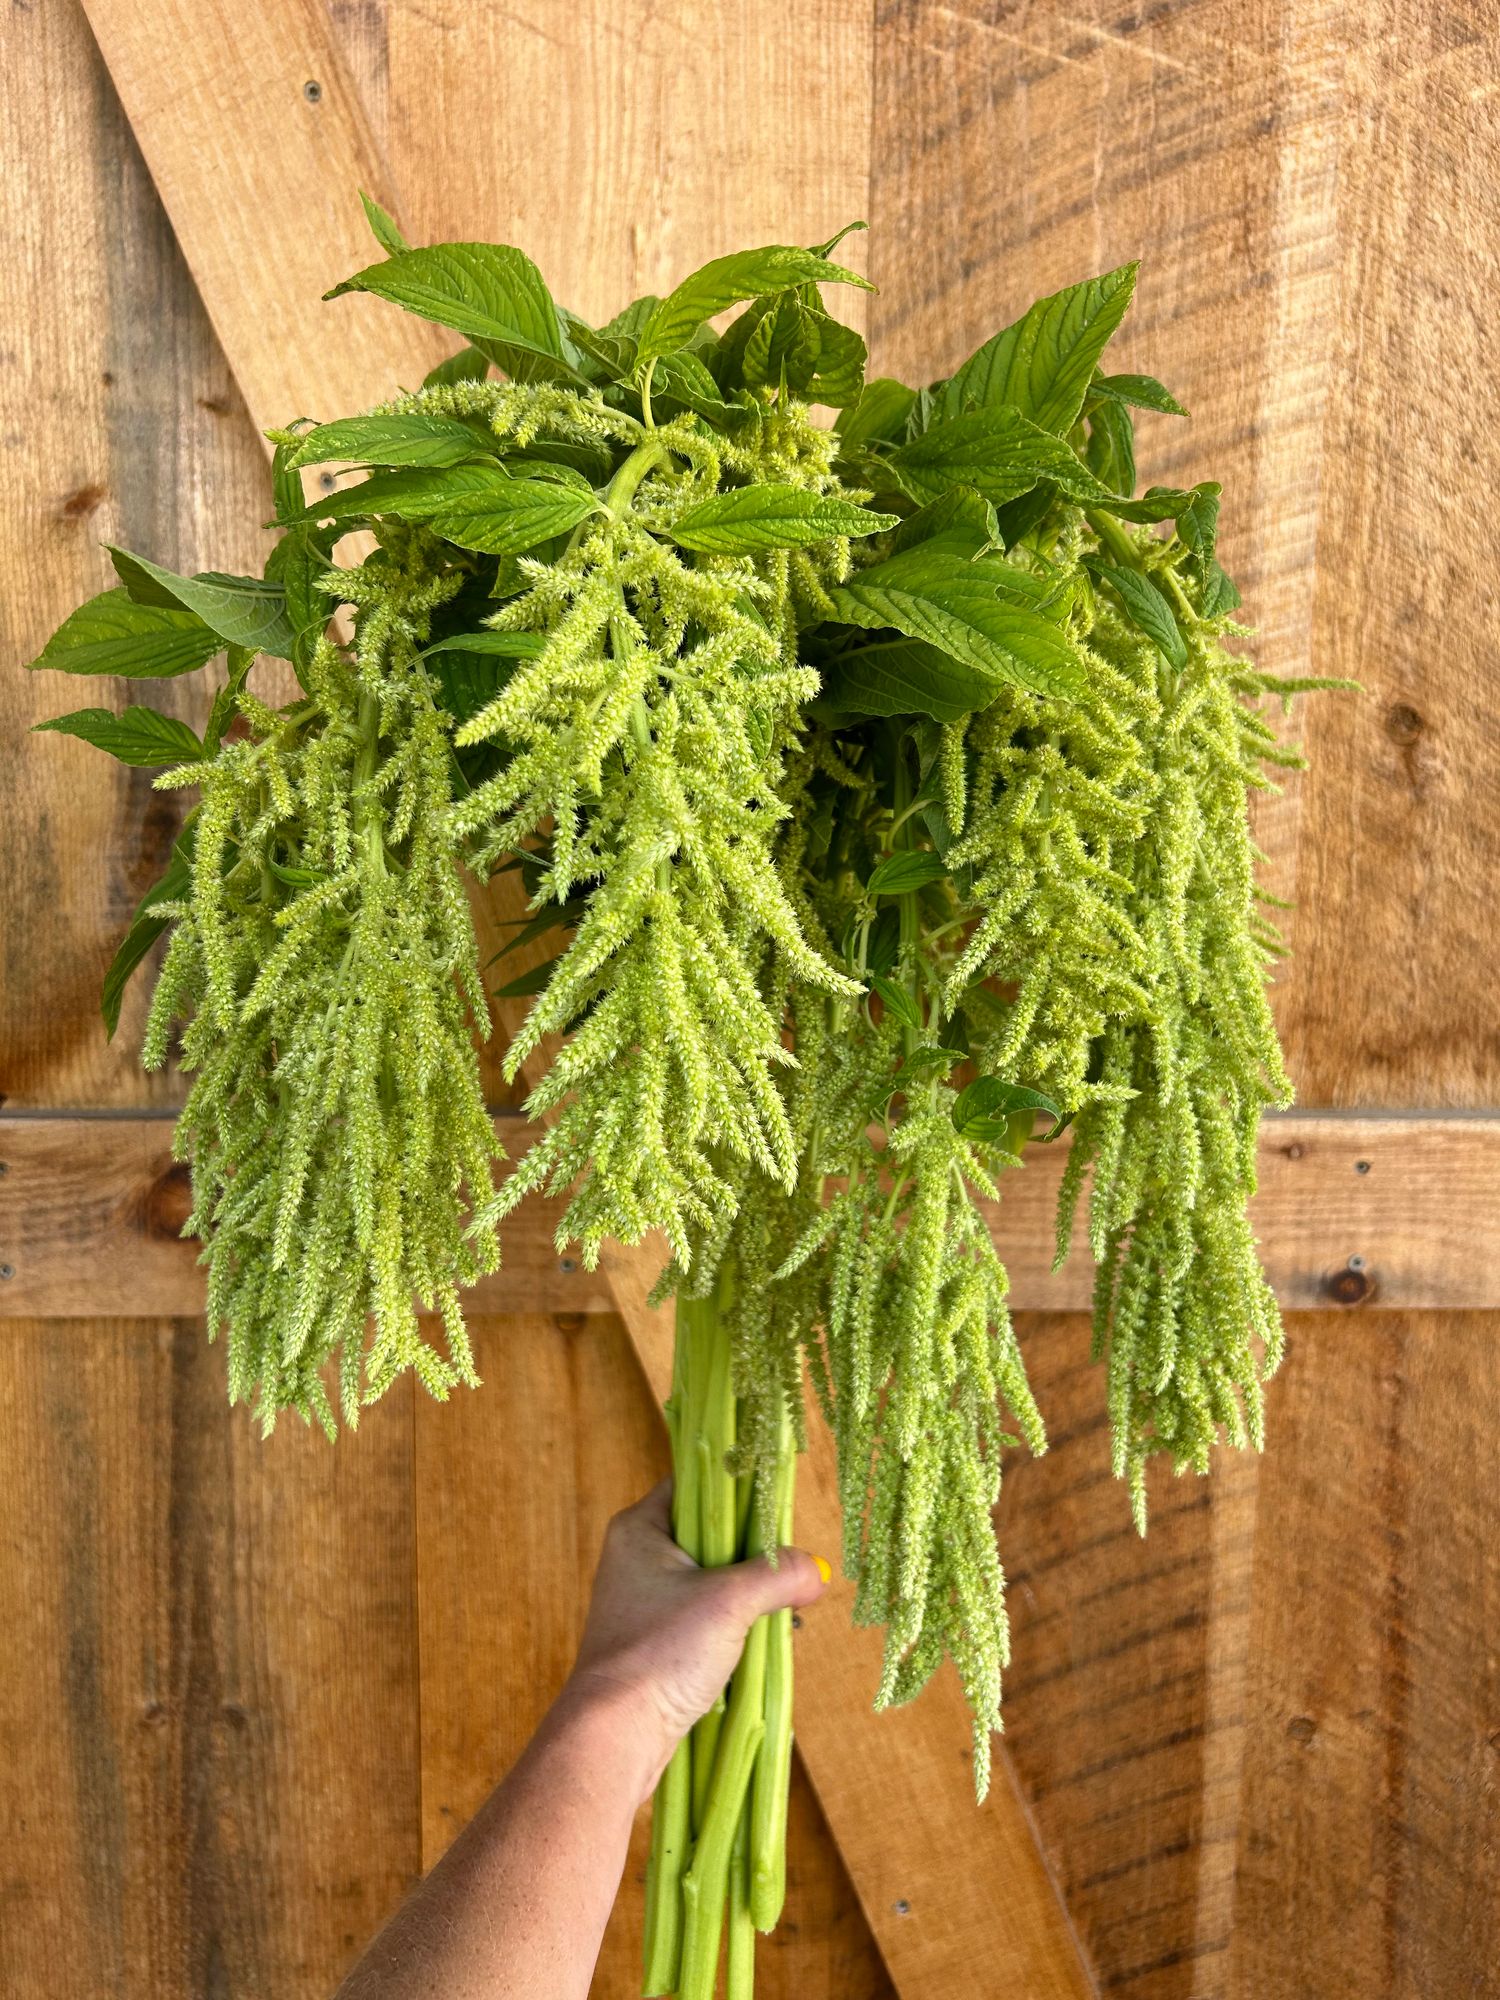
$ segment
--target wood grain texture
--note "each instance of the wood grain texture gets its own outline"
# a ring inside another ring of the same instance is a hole
[[[600,323],[647,290],[665,290],[710,257],[763,242],[819,242],[867,212],[873,12],[867,0],[819,0],[790,14],[747,0],[579,1],[563,8],[551,0],[426,0],[419,6],[394,2],[389,11],[389,145],[414,241],[472,237],[518,244],[539,261],[557,298]],[[863,272],[868,239],[857,235],[840,245],[839,260]],[[841,291],[839,315],[862,326],[864,294]],[[537,173],[538,105],[546,105],[545,173]]]
[[[63,4],[11,10],[0,80],[0,151],[8,163],[10,193],[0,218],[0,386],[6,410],[0,478],[0,723],[9,751],[0,830],[6,857],[6,918],[0,958],[0,1091],[13,1105],[163,1105],[181,1095],[173,1077],[144,1078],[134,1060],[144,1008],[144,981],[128,995],[117,1041],[106,1044],[98,1008],[100,979],[138,901],[160,874],[184,809],[182,796],[154,793],[149,772],[126,769],[76,739],[25,734],[36,719],[119,700],[124,682],[19,671],[77,602],[116,581],[100,544],[112,540],[180,568],[247,568],[262,549],[268,483],[252,425],[199,302],[81,13]],[[201,723],[207,693],[197,677],[154,684],[149,701]]]
[[[487,1390],[443,1409],[419,1405],[416,1430],[422,1682],[423,1857],[430,1866],[521,1751],[573,1663],[594,1564],[610,1514],[637,1498],[668,1470],[664,1432],[619,1319],[532,1315],[481,1320],[475,1327],[476,1355]],[[830,1993],[853,2000],[890,2000],[894,1992],[804,1776],[796,1772],[789,1832],[789,1899],[784,1924],[757,1948],[757,1993],[765,2000]],[[591,1991],[597,2000],[634,2000],[639,1990],[641,1898],[649,1839],[649,1815],[643,1811]]]
[[[1252,1210],[1265,1264],[1285,1311],[1335,1305],[1363,1309],[1500,1308],[1500,1117],[1293,1114],[1266,1119],[1261,1134],[1259,1191]],[[164,1117],[0,1117],[0,1313],[0,1317],[198,1314],[204,1293],[196,1246],[178,1235],[188,1209],[188,1169],[170,1158],[170,1126]],[[1024,1170],[1009,1176],[1003,1202],[986,1210],[1010,1275],[1012,1303],[1020,1310],[1078,1311],[1089,1304],[1093,1270],[1084,1247],[1058,1273],[1051,1269],[1056,1191],[1066,1157],[1066,1141],[1029,1149]],[[614,1311],[619,1255],[593,1274],[554,1245],[562,1204],[531,1198],[505,1226],[504,1266],[468,1294],[474,1312],[535,1310],[592,1313]],[[510,1151],[524,1150],[523,1124],[513,1113],[496,1121]],[[649,1278],[664,1258],[647,1248],[635,1259]]]
[[[895,0],[879,8],[872,197],[873,348],[878,364],[922,381],[949,368],[1037,295],[1135,256],[1144,263],[1116,365],[1159,374],[1193,412],[1190,423],[1144,418],[1139,449],[1142,481],[1224,480],[1224,559],[1243,587],[1258,659],[1273,671],[1353,675],[1367,693],[1301,701],[1295,721],[1313,768],[1256,815],[1273,889],[1299,899],[1276,1001],[1294,1077],[1308,1105],[1490,1105],[1499,1053],[1483,898],[1474,892],[1500,861],[1500,730],[1487,689],[1496,595],[1483,544],[1498,455],[1493,430],[1468,414],[1486,404],[1498,357],[1490,303],[1500,206],[1500,103],[1492,88],[1498,37],[1492,10],[1399,0],[1372,13],[1342,4],[1179,0],[1145,9]]]
[[[1255,1994],[1424,1996],[1496,1993],[1500,1674],[1494,1642],[1500,1575],[1494,1532],[1491,1424],[1500,1386],[1491,1315],[1384,1315],[1351,1321],[1332,1313],[1300,1315],[1291,1324],[1288,1360],[1268,1391],[1268,1447],[1263,1459],[1222,1454],[1210,1481],[1153,1470],[1151,1534],[1140,1542],[1108,1465],[1108,1440],[1085,1321],[1051,1317],[1021,1323],[1032,1382],[1049,1417],[1050,1452],[1010,1472],[997,1518],[1015,1641],[1005,1700],[1009,1753],[1105,1992],[1143,2000],[1211,2000]]]
[[[4,1828],[5,1989],[19,2000],[156,2000],[264,1994],[321,2000],[417,1872],[417,1703],[409,1383],[378,1409],[336,1455],[300,1425],[285,1425],[265,1444],[223,1406],[222,1363],[194,1323],[142,1319],[92,1324],[12,1323],[0,1351],[0,1438],[7,1472],[0,1497],[0,1607],[7,1669],[0,1679],[0,1828]]]

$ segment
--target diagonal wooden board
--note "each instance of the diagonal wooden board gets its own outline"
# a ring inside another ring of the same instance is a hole
[[[217,0],[161,0],[147,9],[126,0],[85,0],[85,10],[205,305],[253,415],[261,425],[348,412],[414,383],[454,342],[388,307],[358,296],[321,307],[322,290],[372,258],[355,191],[365,188],[399,212],[398,201],[320,8],[309,0],[271,0],[248,10]],[[969,1775],[967,1714],[951,1676],[894,1716],[875,1717],[869,1703],[878,1678],[879,1637],[832,1616],[808,1622],[798,1692],[799,1747],[896,1986],[925,2000],[1011,1989],[1041,2000],[1093,1991],[1064,1907],[1003,1757],[987,1804],[976,1810]],[[656,1262],[648,1251],[613,1254],[605,1268],[615,1301],[658,1398],[666,1392],[671,1321],[645,1304]],[[798,1537],[816,1547],[836,1549],[840,1529],[829,1447],[820,1432],[802,1480]]]

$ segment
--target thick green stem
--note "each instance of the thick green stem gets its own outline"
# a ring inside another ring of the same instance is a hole
[[[666,1996],[677,1992],[682,1934],[682,1877],[691,1850],[691,1742],[685,1737],[677,1746],[654,1795],[645,1916],[643,1995]]]
[[[682,2000],[712,2000],[729,1887],[730,1867],[735,1838],[765,1729],[764,1692],[768,1620],[762,1617],[752,1627],[734,1678],[717,1754],[705,1819],[697,1838],[691,1866],[683,1880],[684,1925],[679,1993]]]
[[[700,1524],[698,1560],[704,1567],[722,1567],[734,1562],[737,1552],[737,1482],[725,1463],[735,1444],[736,1404],[732,1381],[729,1345],[719,1317],[729,1295],[730,1276],[724,1271],[709,1299],[678,1301],[678,1339],[688,1338],[703,1385],[695,1432],[684,1444],[697,1456]],[[692,1730],[692,1819],[695,1836],[701,1829],[706,1813],[718,1742],[726,1710],[726,1697],[722,1694]]]
[[[756,1929],[768,1933],[778,1923],[785,1899],[787,1810],[793,1742],[793,1697],[792,1612],[786,1609],[769,1616],[764,1693],[765,1732],[757,1758],[753,1782],[749,1862],[750,1915]],[[795,1454],[789,1418],[783,1413],[776,1492],[776,1535],[783,1547],[792,1542]]]
[[[752,1913],[749,1869],[751,1840],[751,1805],[748,1796],[739,1818],[731,1854],[726,1965],[726,2000],[752,2000],[754,1980],[755,1925]]]

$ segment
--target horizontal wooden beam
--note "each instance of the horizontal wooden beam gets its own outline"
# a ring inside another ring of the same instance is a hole
[[[1266,1119],[1260,1149],[1261,1188],[1252,1211],[1273,1285],[1287,1311],[1327,1307],[1500,1308],[1500,1115],[1298,1113]],[[193,1316],[202,1311],[203,1283],[196,1245],[179,1237],[188,1209],[187,1170],[171,1156],[171,1123],[163,1117],[73,1114],[0,1116],[0,1317]],[[1032,1147],[990,1219],[1012,1280],[1017,1310],[1086,1310],[1093,1276],[1085,1248],[1076,1251],[1060,1273],[1051,1271],[1054,1199],[1067,1147]],[[610,1312],[618,1305],[612,1269],[592,1274],[554,1246],[560,1205],[532,1199],[504,1228],[504,1268],[469,1295],[475,1312]],[[519,1119],[501,1118],[501,1132],[523,1130]]]

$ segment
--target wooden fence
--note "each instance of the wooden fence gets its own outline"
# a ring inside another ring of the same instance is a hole
[[[1086,1272],[1048,1273],[1050,1163],[1026,1172],[998,1219],[1053,1450],[1011,1472],[999,1514],[1016,1647],[995,1792],[974,1808],[957,1689],[875,1718],[875,1648],[834,1591],[799,1633],[799,1748],[788,1921],[763,1956],[765,1994],[918,2000],[1127,1992],[1133,1999],[1500,1993],[1500,1487],[1493,1440],[1500,1413],[1500,1046],[1490,885],[1500,871],[1500,722],[1487,686],[1496,605],[1490,550],[1500,35],[1483,7],[1175,0],[1151,7],[872,0],[258,0],[50,0],[13,11],[0,95],[6,151],[1,695],[19,740],[6,793],[5,1108],[0,1114],[0,1618],[0,1882],[6,1991],[39,1996],[320,1996],[516,1753],[567,1667],[603,1519],[660,1475],[667,1327],[645,1306],[649,1256],[568,1269],[540,1208],[519,1220],[477,1326],[483,1390],[441,1409],[398,1388],[335,1451],[290,1424],[264,1444],[223,1402],[221,1355],[205,1345],[167,1122],[179,1086],[135,1069],[140,994],[107,1048],[95,1012],[99,971],[176,832],[178,805],[77,743],[18,735],[57,695],[14,671],[76,599],[103,583],[105,538],[186,568],[252,566],[270,493],[259,427],[358,407],[418,378],[448,343],[371,299],[317,300],[368,256],[356,188],[385,200],[417,241],[470,236],[521,243],[571,306],[595,315],[742,242],[817,240],[864,214],[876,364],[926,379],[1041,292],[1139,254],[1145,267],[1122,353],[1179,392],[1194,420],[1143,432],[1142,468],[1157,481],[1226,480],[1225,547],[1272,669],[1356,674],[1363,696],[1319,701],[1301,720],[1314,768],[1258,813],[1270,887],[1298,899],[1277,1010],[1305,1108],[1265,1125],[1258,1223],[1291,1329],[1265,1456],[1157,1490],[1144,1544],[1109,1473],[1100,1380],[1087,1361]],[[636,1991],[639,1842],[595,1985],[610,2000]],[[798,1513],[801,1540],[836,1543],[827,1454],[813,1453]]]

